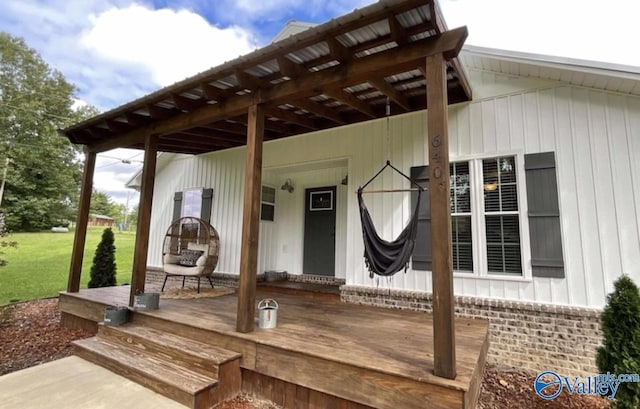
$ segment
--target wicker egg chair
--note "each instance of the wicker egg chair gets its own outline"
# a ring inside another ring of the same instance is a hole
[[[203,219],[192,217],[184,217],[174,221],[166,231],[163,247],[163,268],[165,277],[161,291],[164,291],[168,277],[182,277],[182,289],[184,286],[186,277],[193,277],[198,279],[197,290],[200,293],[200,279],[205,276],[213,289],[211,276],[217,265],[219,254],[219,235],[215,228]]]

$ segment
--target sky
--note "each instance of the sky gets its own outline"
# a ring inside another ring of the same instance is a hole
[[[110,109],[268,44],[289,20],[320,23],[374,2],[370,0],[172,0],[1,0],[0,5],[0,30],[22,38],[53,68],[60,71],[76,88],[77,103],[93,105],[102,111]],[[536,0],[439,0],[449,28],[467,25],[469,34],[466,44],[478,46],[635,66],[639,66],[637,19],[640,14],[640,3],[636,0]],[[111,196],[115,202],[134,206],[139,196],[123,186],[141,167],[142,152],[129,150],[115,150],[98,155],[93,187]]]

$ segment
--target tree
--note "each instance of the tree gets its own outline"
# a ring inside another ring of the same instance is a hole
[[[624,275],[614,282],[614,292],[608,295],[606,305],[601,315],[600,325],[603,336],[603,345],[597,349],[596,361],[600,374],[635,374],[640,373],[640,292],[634,282],[628,276]],[[640,407],[640,383],[626,382],[619,385],[613,406],[620,409],[631,409]]]
[[[0,209],[0,248],[4,249],[8,247],[17,247],[17,241],[9,241],[4,238],[9,234],[5,226],[5,217],[4,212]],[[8,261],[0,257],[0,267],[7,265]],[[4,251],[0,251],[0,256],[4,255]]]
[[[106,228],[103,232],[101,240],[97,247],[90,272],[90,281],[88,285],[89,288],[112,286],[116,285],[116,276],[117,270],[115,260],[115,254],[114,235],[111,228]]]
[[[139,205],[136,204],[129,214],[128,219],[128,223],[127,221],[128,226],[133,226],[133,227],[137,226],[139,211]]]
[[[105,215],[117,219],[122,213],[122,209],[123,205],[116,204],[112,200],[107,194],[94,189],[92,193],[90,208],[90,213],[100,215]]]
[[[33,49],[29,48],[23,40],[0,32],[0,166],[7,165],[7,173],[5,190],[1,205],[6,211],[7,227],[11,230],[30,230],[47,229],[63,220],[73,218],[75,204],[77,200],[82,167],[78,148],[57,134],[57,129],[64,128],[96,112],[95,108],[90,107],[74,110],[73,85],[67,82],[61,73],[50,68]]]

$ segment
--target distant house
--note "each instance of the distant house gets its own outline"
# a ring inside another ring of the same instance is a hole
[[[105,215],[91,215],[90,218],[90,225],[95,226],[113,227],[114,223],[115,223],[115,219]]]

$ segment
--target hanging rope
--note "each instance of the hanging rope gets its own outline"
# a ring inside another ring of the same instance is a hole
[[[388,160],[386,165],[361,187],[357,191],[364,245],[364,255],[365,263],[372,279],[375,273],[380,276],[391,276],[403,269],[406,271],[415,245],[421,196],[424,189],[415,181],[396,168]],[[372,181],[384,171],[388,166],[418,187],[416,205],[409,223],[395,240],[389,241],[382,239],[376,231],[369,212],[362,197],[363,191]]]

